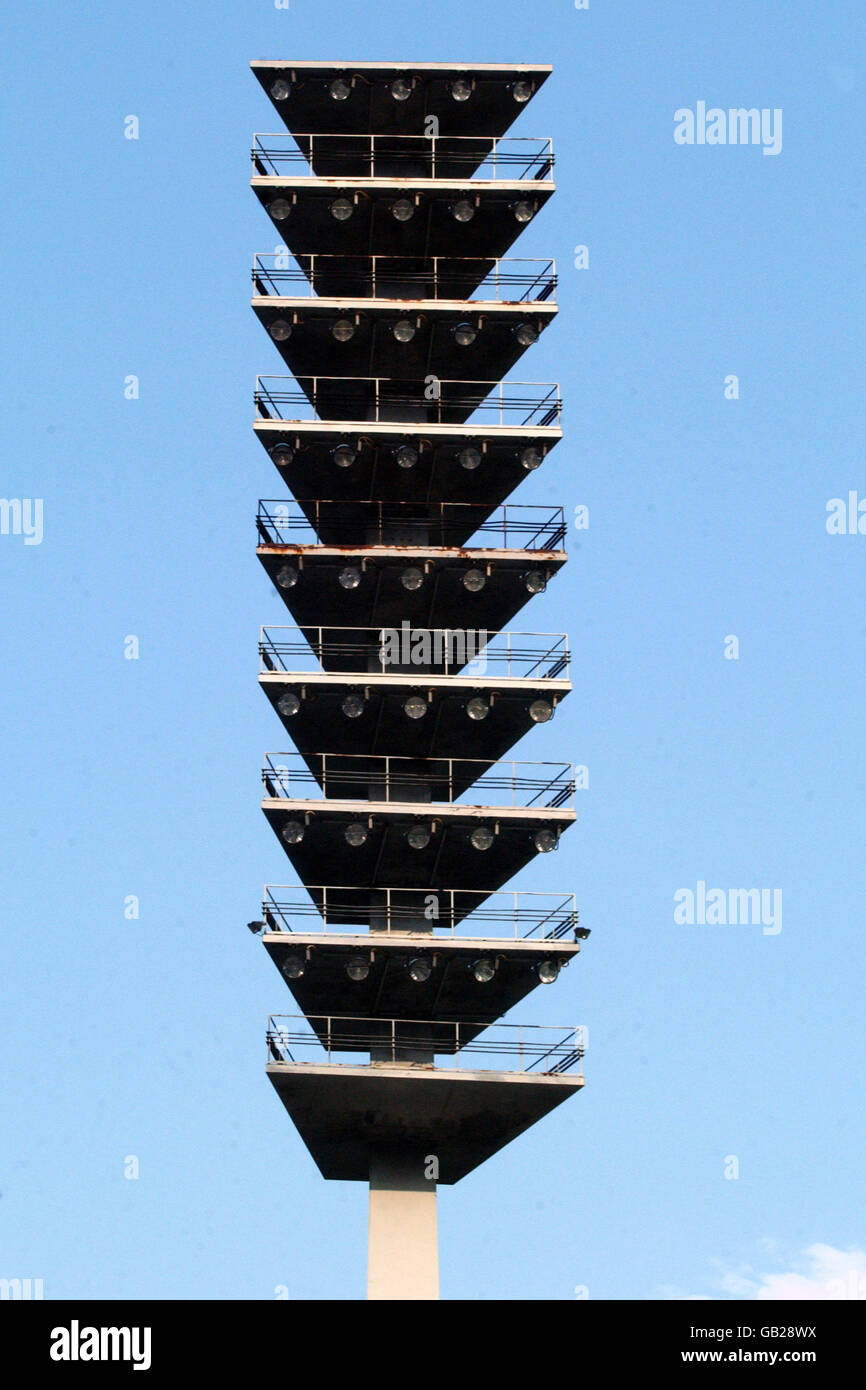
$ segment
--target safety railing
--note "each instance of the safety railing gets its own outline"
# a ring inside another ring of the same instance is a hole
[[[347,801],[417,802],[419,812],[429,805],[454,803],[464,795],[468,772],[478,772],[471,780],[472,805],[533,809],[557,809],[574,804],[574,769],[571,763],[504,760],[491,764],[479,759],[425,758],[419,766],[419,760],[402,756],[322,753],[304,755],[288,752],[267,754],[262,773],[263,799],[294,801],[334,797]],[[419,792],[428,794],[419,802]]]
[[[303,265],[290,265],[287,251],[256,254],[251,274],[255,296],[273,298],[295,298],[320,294],[335,298],[360,294],[375,298],[381,289],[383,297],[393,298],[393,286],[399,283],[402,298],[434,299],[453,298],[509,303],[544,302],[554,298],[557,283],[556,264],[550,259],[501,258],[492,262],[476,258],[456,260],[452,257],[430,257],[419,270],[417,260],[379,255],[369,257],[311,253],[302,257]]]
[[[494,676],[538,681],[568,679],[570,657],[567,634],[500,631],[489,638],[484,631],[411,628],[407,622],[399,630],[358,628],[275,626],[261,627],[259,647],[261,673],[305,673],[311,671],[351,675],[360,680],[359,660],[367,666],[367,674],[395,674],[412,666],[413,653],[422,652],[425,666],[437,665],[444,675],[456,674],[471,662],[482,664]]]
[[[345,175],[350,178],[407,177],[398,172],[403,166],[408,172],[428,179],[459,177],[461,170],[467,179],[486,181],[551,182],[555,163],[552,139],[545,137],[414,136],[385,134],[305,133],[262,133],[253,136],[252,159],[254,174],[263,177],[290,175],[301,165],[315,167],[320,160],[361,171]]]
[[[355,1018],[323,1015],[277,1015],[269,1017],[267,1035],[268,1060],[274,1063],[299,1064],[299,1059],[316,1064],[323,1048],[329,1064],[354,1065],[350,1058],[375,1052],[377,1061],[411,1062],[413,1053],[426,1062],[434,1050],[448,1059],[436,1066],[467,1070],[508,1071],[551,1076],[579,1069],[585,1052],[585,1029],[581,1027],[556,1027],[540,1025],[432,1022],[428,1020]],[[308,1058],[307,1049],[317,1055]]]
[[[256,522],[261,545],[272,546],[323,544],[319,539],[323,529],[340,529],[340,548],[379,545],[512,549],[528,551],[553,551],[561,548],[567,534],[563,510],[560,506],[503,505],[488,517],[485,509],[473,504],[445,503],[424,507],[425,515],[420,518],[409,504],[377,501],[364,504],[362,517],[348,515],[345,501],[317,500],[303,504],[281,499],[259,500]]]
[[[544,940],[558,940],[579,930],[579,916],[574,894],[502,890],[489,894],[479,906],[477,893],[466,890],[444,889],[428,890],[383,888],[370,891],[368,904],[359,906],[358,894],[337,886],[310,886],[306,893],[296,886],[271,884],[265,886],[262,907],[262,917],[266,930],[290,934],[295,930],[345,934],[348,926],[374,926],[377,931],[400,933],[418,931],[421,922],[427,936],[465,936]]]
[[[562,397],[557,383],[467,381],[463,380],[411,381],[375,377],[301,376],[259,376],[256,381],[255,404],[258,418],[299,423],[310,416],[293,413],[291,407],[312,407],[314,419],[334,421],[334,416],[319,415],[319,391],[323,388],[329,412],[357,408],[362,398],[364,406],[363,422],[399,423],[401,410],[409,410],[408,421],[416,421],[419,408],[423,409],[425,423],[454,423],[454,414],[475,414],[487,425],[546,428],[560,423]],[[346,425],[341,413],[338,423]]]

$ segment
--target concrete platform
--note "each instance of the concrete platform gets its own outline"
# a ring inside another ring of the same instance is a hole
[[[567,1074],[546,1075],[377,1064],[360,1065],[268,1063],[266,1072],[322,1175],[327,1179],[369,1181],[371,1153],[389,1146],[437,1157],[439,1164],[439,1184],[454,1184],[584,1086],[583,1075]]]

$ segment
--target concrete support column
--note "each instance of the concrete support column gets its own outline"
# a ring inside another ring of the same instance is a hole
[[[436,1183],[424,1177],[424,1156],[388,1152],[371,1155],[370,1179],[368,1274],[368,1300],[437,1300],[439,1296],[437,1213]]]

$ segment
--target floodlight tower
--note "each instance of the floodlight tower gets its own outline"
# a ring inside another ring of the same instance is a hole
[[[255,430],[293,498],[259,503],[257,554],[296,624],[262,629],[260,683],[297,750],[265,758],[262,805],[305,890],[268,886],[259,930],[301,1013],[270,1022],[268,1075],[324,1177],[370,1183],[369,1298],[438,1298],[436,1186],[458,1181],[582,1086],[580,1032],[496,1022],[539,983],[553,983],[585,939],[571,894],[506,892],[502,886],[537,855],[553,851],[575,818],[570,764],[501,762],[517,739],[552,716],[571,688],[566,636],[507,630],[522,606],[546,587],[565,561],[562,508],[504,504],[517,485],[544,462],[561,435],[558,387],[502,379],[556,315],[554,263],[505,259],[512,242],[553,193],[551,142],[504,134],[551,70],[547,66],[285,62],[252,64],[288,132],[254,139],[252,187],[281,237],[277,252],[254,259],[252,304],[292,377],[258,378]]]

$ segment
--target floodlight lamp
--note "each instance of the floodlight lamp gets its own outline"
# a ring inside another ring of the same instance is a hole
[[[418,460],[418,450],[412,446],[407,444],[403,444],[397,448],[394,456],[398,466],[404,469],[408,469],[414,467]]]
[[[356,694],[349,694],[343,699],[341,707],[343,714],[348,718],[352,719],[360,717],[364,713],[365,703],[364,699]]]
[[[533,837],[533,843],[536,850],[540,853],[545,853],[550,852],[556,849],[558,838],[555,832],[549,829],[542,829],[535,833]]]
[[[496,962],[488,958],[481,958],[473,963],[472,970],[475,979],[480,983],[484,983],[488,982],[494,978],[497,969]]]
[[[459,347],[468,346],[473,344],[477,336],[478,331],[474,324],[467,322],[460,322],[452,330],[452,337]]]
[[[531,702],[529,709],[529,714],[532,722],[538,723],[547,722],[553,717],[554,709],[553,705],[549,701],[542,699]]]
[[[538,468],[543,461],[545,455],[543,450],[536,446],[532,445],[522,448],[519,452],[519,460],[523,468],[528,471],[532,471]]]
[[[331,327],[331,334],[335,340],[342,343],[350,341],[354,336],[356,329],[356,325],[352,320],[343,318],[335,321]]]

